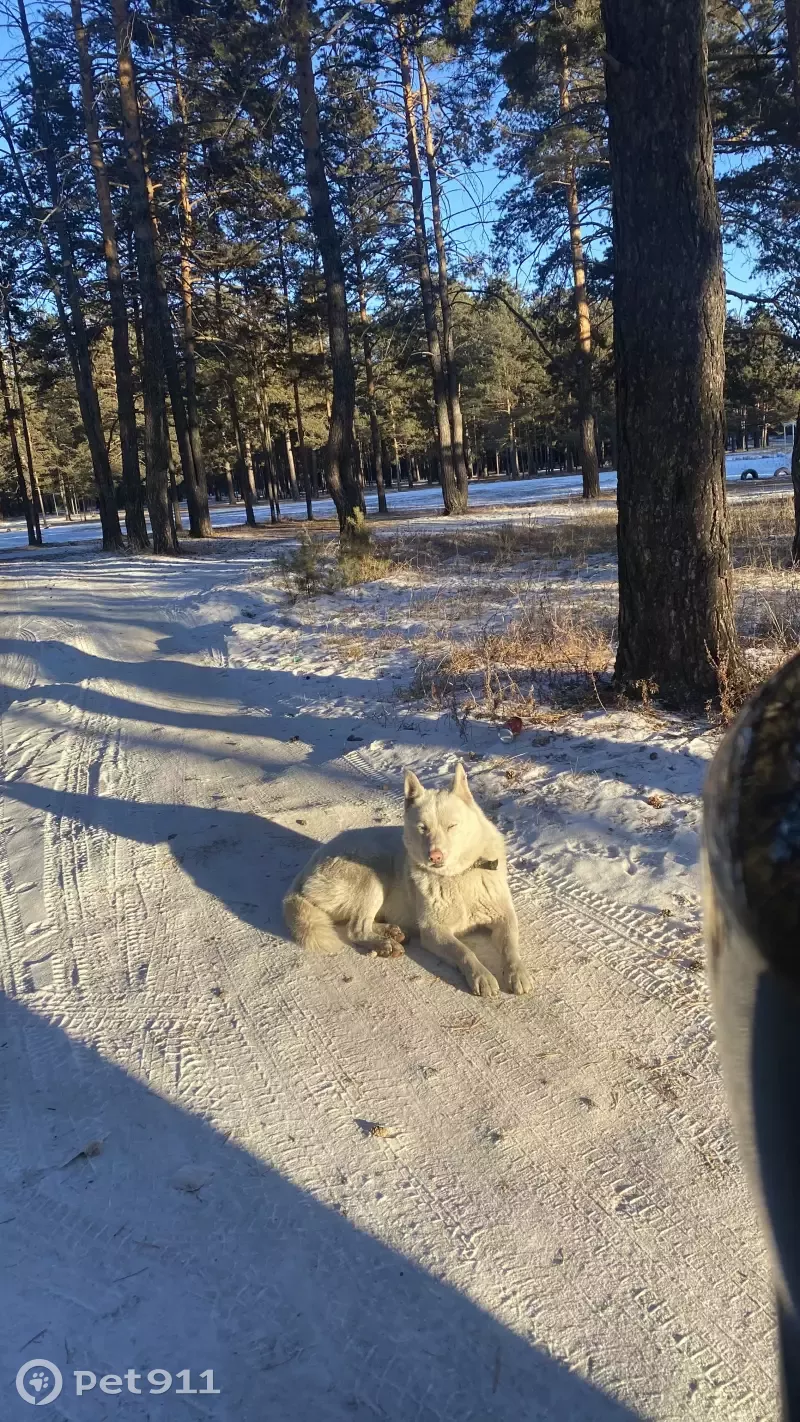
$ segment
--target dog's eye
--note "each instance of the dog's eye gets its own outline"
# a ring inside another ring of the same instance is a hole
[[[454,823],[453,825],[445,826],[446,831],[450,831],[455,830],[456,826]]]

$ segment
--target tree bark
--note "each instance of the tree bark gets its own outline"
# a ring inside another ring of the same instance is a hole
[[[188,106],[178,70],[177,56],[173,45],[173,72],[176,107],[180,122],[179,171],[180,224],[180,281],[186,401],[184,405],[166,295],[161,283],[162,317],[166,324],[166,344],[167,376],[174,422],[181,452],[181,461],[186,483],[191,536],[208,537],[213,535],[208,503],[208,493],[200,430],[197,391],[197,362],[193,302],[194,221],[189,182]],[[191,464],[192,479],[186,479],[188,465]]]
[[[176,533],[183,530],[182,515],[180,505],[180,499],[177,485],[175,465],[174,460],[170,456],[169,465],[169,483],[173,522]]]
[[[112,341],[121,452],[126,531],[130,548],[140,550],[150,546],[145,517],[144,491],[140,475],[133,372],[130,353],[128,320],[110,185],[100,133],[88,34],[83,21],[80,0],[71,0],[71,9],[78,59],[84,123],[99,212],[111,313]]]
[[[14,408],[11,398],[1,344],[0,346],[0,392],[2,396],[8,433],[17,480],[19,494],[25,516],[29,546],[37,546],[43,544],[35,507],[28,490],[17,437]]]
[[[384,450],[377,408],[373,361],[373,345],[367,304],[361,252],[351,205],[351,236],[359,304],[359,317],[362,336],[371,444],[378,498],[378,509],[380,513],[388,513],[386,495],[386,468],[384,462]],[[391,470],[388,474],[391,483]]]
[[[797,116],[795,124],[795,136],[796,146],[800,149],[800,0],[784,0],[784,4],[789,58],[793,89],[793,96]],[[791,462],[791,471],[794,499],[794,514],[795,526],[791,554],[794,564],[800,563],[800,405],[797,412]]]
[[[616,665],[617,685],[636,694],[654,686],[669,702],[700,704],[739,683],[740,661],[732,605],[731,569],[726,520],[723,387],[725,294],[707,82],[706,0],[687,0],[678,8],[669,0],[637,7],[624,0],[603,0],[615,260],[614,327],[618,446],[619,647]]]
[[[297,437],[295,432],[287,429],[284,433],[284,442],[287,470],[291,497],[295,500],[299,495],[299,490],[297,484],[294,454],[294,441],[292,436]],[[306,491],[307,513],[309,520],[313,519],[313,510],[309,511],[308,493]]]
[[[169,472],[169,440],[165,409],[165,372],[164,339],[155,238],[146,179],[134,65],[131,50],[131,17],[127,0],[112,0],[112,12],[117,54],[117,73],[140,293],[143,353],[141,374],[144,409],[144,434],[147,490],[154,552],[168,555],[179,550],[170,511]]]
[[[260,430],[264,455],[264,465],[266,492],[269,503],[271,524],[280,522],[280,507],[278,485],[276,475],[274,450],[270,422],[269,406],[260,371],[254,368],[254,374]]]
[[[512,416],[512,408],[510,395],[507,395],[507,407],[509,438],[510,460],[510,470],[511,478],[515,480],[520,478],[519,454],[515,422]]]
[[[42,497],[36,474],[25,400],[18,360],[16,339],[14,333],[8,301],[5,301],[5,319],[7,336],[16,396],[16,408],[19,415],[23,436],[34,525],[37,543],[42,544],[40,519],[47,525]]]
[[[191,537],[208,537],[213,535],[208,506],[207,487],[198,433],[197,454],[202,463],[196,466],[185,405],[168,297],[159,261],[157,240],[158,228],[155,213],[155,191],[145,163],[145,183],[155,256],[156,288],[161,324],[162,356],[167,390],[186,493]]]
[[[252,452],[251,440],[246,436],[244,441],[245,445],[245,477],[247,481],[251,503],[254,503],[257,497]]]
[[[415,241],[422,308],[432,378],[435,432],[445,513],[461,513],[466,507],[466,500],[457,485],[442,347],[436,315],[430,266],[422,179],[420,167],[410,59],[403,17],[399,15],[396,21],[399,63],[404,99],[405,126],[409,167]]]
[[[326,287],[333,393],[327,452],[327,470],[328,486],[337,509],[341,534],[347,534],[355,515],[364,513],[363,497],[355,475],[352,442],[352,430],[355,411],[355,377],[351,348],[345,276],[340,241],[334,218],[321,146],[318,111],[311,49],[310,22],[307,0],[287,0],[287,12],[291,22],[295,64],[295,80],[300,108],[301,136],[312,223],[320,250]]]
[[[569,161],[565,175],[565,187],[569,224],[576,326],[577,382],[580,457],[584,500],[599,497],[600,487],[592,386],[592,347],[591,320],[586,288],[586,273],[580,217],[579,196],[575,164]],[[570,111],[570,79],[567,46],[561,48],[561,68],[559,78],[559,104],[562,115]]]
[[[219,272],[215,270],[214,279],[215,305],[217,332],[223,365],[223,373],[232,431],[237,449],[237,468],[239,475],[241,493],[245,504],[246,524],[252,527],[257,526],[254,509],[254,494],[248,472],[245,436],[241,423],[233,373],[231,369],[225,317]]]
[[[292,373],[291,380],[295,410],[299,456],[306,500],[308,521],[313,520],[311,478],[309,464],[309,457],[306,443],[298,374],[295,365],[295,352],[288,279],[281,228],[279,223],[277,229],[278,252],[284,302],[287,340],[287,353]],[[291,473],[296,482],[294,463],[292,459]],[[292,496],[296,497],[298,492],[295,485]],[[330,420],[330,409],[328,415]]]
[[[452,315],[452,305],[449,292],[447,264],[436,152],[430,114],[430,94],[422,57],[417,53],[417,64],[420,83],[420,98],[427,171],[431,201],[431,215],[437,259],[439,303],[441,313],[448,409],[451,429],[453,458],[457,488],[465,506],[468,500],[469,476],[465,453],[464,429],[460,395],[460,378],[456,359]]]
[[[89,447],[99,504],[104,549],[115,552],[123,546],[113,483],[91,360],[88,332],[84,315],[82,297],[74,261],[70,236],[62,205],[61,183],[51,138],[50,125],[42,96],[39,70],[30,34],[24,0],[18,0],[18,10],[30,77],[34,127],[41,147],[51,207],[50,219],[58,247],[61,273],[69,316],[64,306],[57,277],[53,274],[55,287],[59,287],[56,300],[75,382],[82,422]],[[36,205],[23,179],[23,192],[32,214],[36,216]],[[49,246],[43,233],[43,246],[49,274],[51,265]],[[19,176],[23,173],[13,146],[12,161]],[[7,140],[12,137],[4,115],[3,127]]]
[[[389,405],[393,458],[394,465],[396,469],[397,487],[399,492],[401,479],[401,463],[399,446],[398,442],[394,406],[390,398]]]

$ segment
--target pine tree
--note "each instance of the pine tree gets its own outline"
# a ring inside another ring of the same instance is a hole
[[[83,20],[80,0],[71,0],[71,11],[79,68],[82,104],[90,162],[94,178],[101,227],[111,314],[113,350],[116,384],[128,544],[133,550],[149,547],[144,512],[144,493],[140,477],[134,381],[130,350],[128,318],[118,246],[110,183],[101,139],[94,79],[88,32]]]
[[[723,400],[725,295],[718,208],[714,185],[711,117],[708,97],[705,0],[692,0],[678,10],[667,0],[634,9],[624,0],[603,0],[614,233],[614,327],[618,434],[619,574],[620,612],[616,676],[619,686],[633,693],[656,684],[663,697],[676,701],[704,701],[736,683],[739,672],[726,521]],[[670,281],[664,281],[663,255],[669,253]]]
[[[353,428],[355,413],[355,376],[351,347],[346,283],[340,234],[335,223],[321,146],[318,108],[311,48],[311,18],[306,0],[289,0],[287,11],[290,20],[296,90],[300,109],[300,126],[312,221],[320,253],[325,278],[333,393],[327,448],[327,473],[328,485],[336,507],[342,536],[351,529],[356,513],[364,513],[364,504],[355,469],[353,445]]]
[[[573,366],[577,408],[577,431],[585,499],[599,495],[599,470],[594,406],[592,321],[588,296],[584,212],[591,212],[594,231],[603,233],[603,209],[608,207],[599,0],[574,0],[571,4],[536,7],[533,14],[523,0],[503,0],[491,14],[487,27],[490,45],[500,52],[500,71],[508,86],[505,109],[503,166],[517,177],[498,228],[500,239],[507,242],[511,230],[522,244],[531,239],[550,253],[540,265],[540,283],[571,276],[574,317]]]
[[[104,549],[113,551],[122,547],[122,537],[93,371],[84,302],[75,262],[72,237],[62,199],[62,185],[44,80],[31,35],[24,0],[18,0],[18,15],[29,75],[33,129],[37,139],[51,210],[51,223],[58,251],[58,266],[54,259],[46,232],[41,228],[40,238],[74,375],[83,424],[90,450],[99,503]],[[20,188],[20,193],[32,220],[35,220],[36,203],[23,169],[17,145],[7,115],[1,114],[3,133]]]

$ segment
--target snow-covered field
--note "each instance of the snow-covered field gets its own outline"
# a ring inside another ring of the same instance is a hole
[[[572,474],[531,479],[473,482],[470,488],[470,507],[487,508],[508,505],[522,506],[561,499],[566,495],[580,493],[581,476]],[[749,450],[748,454],[727,455],[727,479],[739,482],[743,469],[756,468],[761,479],[771,478],[777,469],[787,467],[790,455]],[[390,510],[395,514],[429,509],[433,514],[441,509],[441,492],[437,487],[424,484],[411,489],[394,490],[389,493]],[[51,518],[44,532],[45,544],[50,545],[59,542],[82,543],[99,538],[99,521],[94,517],[85,522],[75,519],[69,522],[62,518]],[[23,520],[0,520],[0,551],[25,547],[28,539]],[[211,502],[211,518],[213,526],[220,529],[241,525],[244,520],[243,505],[233,506]],[[305,519],[306,503],[286,501],[282,506],[282,515],[288,519]],[[333,517],[335,511],[332,501],[327,497],[314,500],[314,513],[317,518]],[[601,488],[608,493],[616,490],[616,471],[603,471],[600,476]],[[377,495],[368,492],[365,499],[368,513],[377,513]],[[258,505],[256,517],[268,521],[268,507]],[[183,505],[184,525],[188,516]]]
[[[74,549],[70,558],[8,559],[0,568],[3,661],[0,1005],[0,1318],[0,1417],[27,1416],[12,1379],[26,1358],[48,1358],[64,1371],[65,1387],[49,1416],[94,1422],[112,1418],[446,1422],[722,1418],[770,1419],[776,1416],[772,1308],[765,1258],[736,1158],[714,1052],[699,931],[698,794],[716,737],[706,724],[595,707],[545,719],[507,743],[487,721],[456,722],[411,697],[413,590],[402,577],[292,606],[275,578],[275,546],[232,539],[209,556],[124,561]],[[305,957],[283,937],[280,896],[314,844],[346,826],[398,821],[404,764],[440,785],[463,757],[476,795],[507,834],[525,958],[537,983],[530,999],[472,999],[460,978],[413,947],[397,962],[346,952],[334,960]],[[156,1368],[213,1372],[218,1394],[71,1393],[73,1369],[119,1374]],[[401,636],[354,659],[344,633],[390,622]]]

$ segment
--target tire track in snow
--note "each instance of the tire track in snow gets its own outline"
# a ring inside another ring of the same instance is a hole
[[[621,1058],[644,1041],[653,1055],[673,1056],[687,1072],[681,1101],[650,1092],[649,1114],[685,1147],[698,1153],[708,1172],[737,1173],[736,1226],[714,1209],[715,1185],[704,1203],[708,1232],[698,1229],[693,1199],[676,1200],[655,1168],[655,1159],[641,1157],[627,1140],[624,1160],[607,1132],[598,1146],[565,1141],[558,1125],[577,1112],[578,1086],[562,1079],[561,1089],[536,1092],[534,1081],[543,1025],[528,1003],[474,1004],[473,1012],[492,1048],[478,1054],[469,1050],[471,1033],[454,1033],[454,1047],[476,1081],[490,1064],[508,1119],[519,1120],[521,1102],[535,1102],[537,1121],[530,1147],[541,1170],[543,1156],[549,1161],[539,1184],[553,1204],[579,1194],[582,1207],[562,1218],[560,1233],[574,1237],[575,1224],[587,1221],[586,1242],[597,1246],[607,1271],[617,1271],[616,1294],[631,1321],[644,1317],[649,1332],[653,1324],[698,1393],[735,1416],[764,1416],[755,1400],[770,1388],[769,1364],[774,1326],[764,1256],[750,1204],[738,1175],[735,1149],[713,1051],[713,1033],[705,985],[675,934],[644,912],[614,904],[579,884],[554,881],[539,871],[533,879],[513,870],[510,876],[531,965],[537,967],[543,943],[552,969],[545,989],[550,1012],[559,993],[584,1029],[573,1027],[567,1048],[555,1037],[552,1055],[580,1054],[582,1075],[589,1081],[594,1073],[585,1053],[601,1022]],[[701,1329],[685,1320],[684,1291],[690,1289],[696,1267],[704,1262],[726,1277],[717,1279],[730,1310],[760,1319],[761,1359],[741,1358],[741,1344],[714,1327]],[[369,780],[385,783],[387,774],[372,771],[365,750],[347,757]],[[433,1031],[438,1016],[430,998],[414,992],[415,1011],[428,1016]],[[511,1246],[506,1265],[513,1292],[525,1292]],[[738,1266],[747,1247],[757,1267],[754,1281]],[[398,974],[398,986],[412,1011],[406,976]],[[576,1151],[583,1178],[564,1166]],[[550,1133],[559,1137],[557,1157],[550,1149]],[[690,1092],[699,1103],[694,1109],[685,1101]],[[615,1226],[626,1222],[627,1239]],[[517,1155],[517,1167],[524,1165],[524,1150]]]

